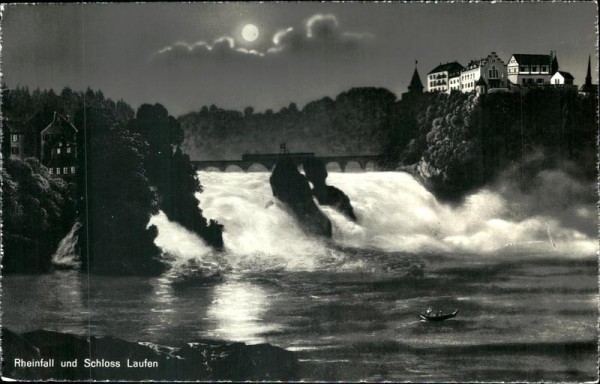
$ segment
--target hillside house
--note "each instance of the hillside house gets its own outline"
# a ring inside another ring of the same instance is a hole
[[[55,175],[64,179],[72,179],[76,173],[77,169],[77,136],[78,130],[70,123],[69,119],[55,112],[52,122],[41,132],[41,140],[42,144],[41,153],[41,161],[49,170],[50,174]]]

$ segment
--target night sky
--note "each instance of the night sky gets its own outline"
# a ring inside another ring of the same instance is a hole
[[[557,51],[560,69],[573,73],[576,85],[584,82],[588,55],[592,55],[593,80],[596,84],[596,3],[564,4],[549,3],[463,4],[326,4],[314,3],[250,4],[246,3],[204,4],[15,5],[5,6],[2,23],[2,64],[3,80],[9,87],[52,88],[58,92],[66,85],[79,91],[89,87],[102,90],[106,96],[127,101],[135,108],[145,102],[162,102],[174,116],[199,109],[204,105],[216,104],[221,107],[241,110],[248,105],[260,111],[270,108],[277,110],[293,101],[301,108],[306,102],[326,96],[334,97],[341,92],[355,86],[384,86],[399,96],[405,92],[417,59],[422,79],[438,63],[456,60],[465,65],[472,59],[481,58],[495,50],[506,63],[512,53],[530,53],[549,54],[551,50]],[[258,27],[258,38],[253,41],[244,40],[241,31],[246,23]]]

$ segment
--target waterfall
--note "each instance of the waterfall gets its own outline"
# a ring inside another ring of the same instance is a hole
[[[441,203],[408,173],[394,172],[330,173],[326,183],[338,187],[348,195],[358,218],[356,224],[331,207],[320,206],[334,226],[332,240],[318,239],[305,234],[285,206],[273,197],[269,183],[269,172],[198,172],[205,192],[197,195],[205,217],[215,219],[225,226],[224,239],[225,253],[217,256],[198,238],[174,223],[170,223],[163,213],[150,221],[158,226],[159,234],[156,243],[175,258],[179,265],[192,259],[215,265],[224,259],[229,267],[245,270],[313,270],[330,267],[341,268],[345,266],[344,249],[362,249],[371,251],[420,253],[427,252],[485,254],[501,252],[515,253],[536,252],[543,254],[554,252],[570,255],[588,255],[596,253],[597,245],[595,240],[573,228],[563,225],[552,213],[527,215],[524,208],[506,200],[500,193],[487,189],[481,190],[467,197],[463,203],[457,206]],[[572,207],[580,214],[589,216],[589,225],[596,225],[595,205]],[[548,239],[548,232],[552,233],[552,243]]]
[[[75,222],[68,234],[61,240],[55,252],[52,257],[52,263],[55,267],[66,269],[79,268],[80,264],[78,251],[76,250],[77,240],[77,232],[82,226],[80,222]]]

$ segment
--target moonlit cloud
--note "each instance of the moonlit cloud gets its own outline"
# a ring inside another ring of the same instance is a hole
[[[308,19],[306,23],[306,27],[307,37],[310,38],[321,36],[325,36],[329,34],[335,33],[336,28],[338,27],[339,23],[337,19],[334,15],[330,14],[322,15],[324,14],[315,14]]]
[[[263,56],[263,54],[255,50],[249,50],[242,47],[236,48],[235,41],[232,37],[227,36],[223,36],[214,40],[211,45],[204,41],[199,41],[191,44],[184,42],[177,42],[161,49],[156,52],[153,57],[176,58],[195,57],[197,58],[206,57],[211,54],[223,56],[233,54]]]
[[[201,58],[219,54],[222,57],[248,56],[261,57],[268,55],[280,55],[286,52],[293,54],[305,53],[309,54],[319,52],[335,52],[339,54],[348,51],[358,49],[365,40],[375,38],[371,33],[360,33],[341,30],[338,18],[332,14],[315,14],[304,21],[302,28],[288,27],[278,30],[273,36],[271,40],[272,45],[255,49],[249,49],[242,47],[237,47],[234,39],[228,36],[221,37],[213,41],[211,45],[202,40],[192,44],[178,42],[157,51],[154,56],[169,58]]]
[[[282,38],[284,38],[287,34],[291,33],[294,29],[291,27],[290,26],[289,28],[276,32],[273,38],[273,42],[275,45],[279,45]]]

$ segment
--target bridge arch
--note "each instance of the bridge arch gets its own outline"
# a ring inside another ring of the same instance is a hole
[[[344,172],[340,163],[336,161],[328,161],[326,165],[326,170],[329,172]]]
[[[226,166],[223,171],[226,172],[244,172],[245,170],[241,167],[238,165],[234,164],[230,164]]]
[[[367,161],[364,168],[366,172],[367,171],[376,171],[377,169],[377,165],[375,161],[371,160],[369,161]]]
[[[353,160],[349,160],[351,161],[347,161],[344,167],[344,172],[359,172],[364,171],[365,165],[362,161],[358,160],[357,161]]]
[[[253,163],[249,166],[248,166],[246,171],[249,172],[267,172],[270,170],[269,169],[266,164],[260,163]]]
[[[222,167],[214,166],[215,165],[211,165],[209,166],[201,167],[197,167],[196,169],[197,171],[212,172],[223,172],[223,171]]]

